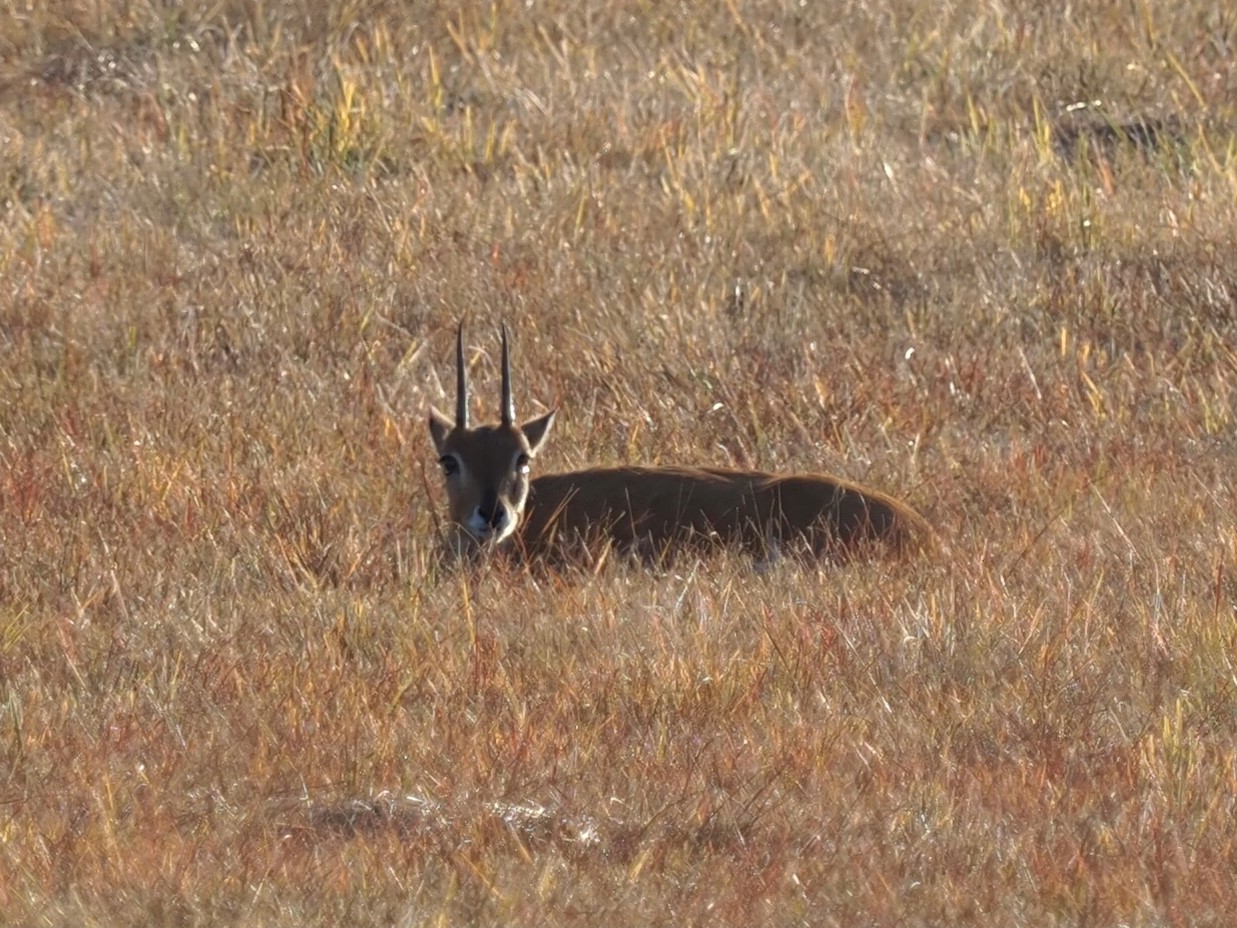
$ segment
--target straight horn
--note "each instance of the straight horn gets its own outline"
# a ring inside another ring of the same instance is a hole
[[[509,352],[505,322],[502,326],[502,385],[501,418],[503,426],[513,426],[515,419],[515,412],[512,391]]]
[[[462,336],[463,326],[461,322],[457,331],[457,394],[456,427],[460,429],[467,429],[469,416],[468,412],[469,406],[467,375],[464,354]]]

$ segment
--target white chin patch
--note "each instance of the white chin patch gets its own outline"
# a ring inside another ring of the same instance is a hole
[[[514,526],[509,520],[505,523],[502,529],[496,532],[483,518],[475,515],[468,520],[465,527],[469,534],[473,536],[479,543],[496,545],[506,540],[513,532]]]

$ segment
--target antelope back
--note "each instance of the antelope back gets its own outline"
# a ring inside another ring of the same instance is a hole
[[[508,345],[505,326],[502,332],[502,398],[499,424],[470,427],[468,385],[461,324],[456,336],[457,402],[454,422],[435,408],[430,411],[429,428],[443,471],[451,522],[469,539],[479,544],[498,545],[509,539],[518,529],[528,497],[531,463],[547,437],[555,415],[554,411],[519,425],[515,424]]]
[[[623,466],[541,476],[534,480],[520,539],[527,550],[538,553],[608,542],[620,550],[652,552],[659,558],[682,548],[741,547],[767,556],[770,551],[797,550],[837,560],[866,549],[908,553],[931,534],[925,522],[912,508],[881,492],[825,474],[777,475],[754,471],[672,466]]]

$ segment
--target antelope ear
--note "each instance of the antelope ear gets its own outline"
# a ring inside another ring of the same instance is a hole
[[[440,456],[445,453],[445,444],[449,435],[454,428],[455,422],[431,406],[429,421],[429,430],[437,452]]]
[[[548,413],[523,424],[521,429],[530,446],[530,452],[535,455],[543,444],[551,428],[557,411],[553,410]]]

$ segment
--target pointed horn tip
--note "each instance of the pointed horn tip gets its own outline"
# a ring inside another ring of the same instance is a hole
[[[457,392],[456,425],[460,428],[468,428],[468,409],[469,403],[466,362],[464,357],[463,338],[463,322],[461,321],[457,330],[457,349],[456,353],[457,369]]]
[[[501,349],[502,389],[501,418],[504,425],[513,425],[515,418],[514,404],[512,391],[509,350],[506,325],[504,321],[501,325]]]

